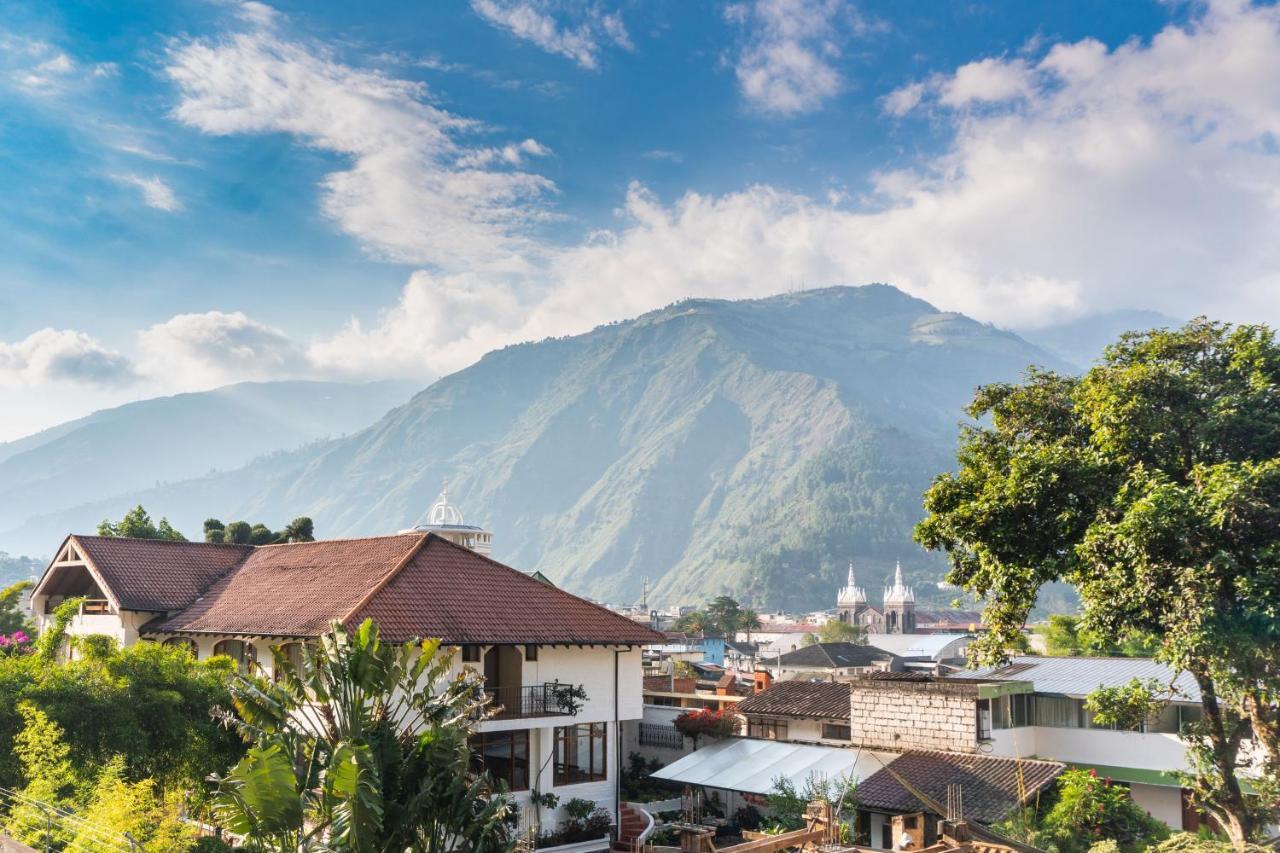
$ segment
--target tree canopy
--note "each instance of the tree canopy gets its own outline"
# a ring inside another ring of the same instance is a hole
[[[979,659],[998,660],[1029,614],[1041,585],[1061,579],[1078,587],[1083,605],[1079,628],[1115,644],[1131,632],[1156,638],[1156,657],[1195,677],[1202,697],[1203,721],[1187,730],[1196,771],[1188,783],[1198,804],[1215,814],[1235,841],[1244,842],[1273,810],[1280,751],[1280,363],[1274,331],[1259,325],[1232,326],[1199,319],[1178,330],[1125,334],[1082,378],[1031,369],[1023,383],[981,387],[967,411],[975,422],[962,428],[957,471],[939,476],[924,496],[927,515],[915,532],[923,546],[945,551],[952,567],[947,579],[984,598],[989,633],[970,648]],[[1251,729],[1264,757],[1259,798],[1246,797],[1240,785],[1241,743]]]
[[[137,505],[118,522],[114,523],[105,519],[98,525],[98,535],[103,536],[181,541],[186,541],[185,536],[171,526],[167,519],[162,517],[158,523],[154,523],[142,505]]]
[[[303,516],[296,518],[279,531],[273,531],[264,524],[250,524],[244,521],[235,521],[225,524],[217,518],[206,519],[203,524],[204,541],[212,543],[224,543],[262,545],[290,542],[307,542],[314,541],[314,526],[311,518]]]
[[[738,632],[760,629],[759,615],[753,610],[743,608],[732,596],[722,595],[711,600],[701,609],[680,617],[675,624],[675,630],[732,637]]]

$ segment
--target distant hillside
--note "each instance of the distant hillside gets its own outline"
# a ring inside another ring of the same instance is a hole
[[[1117,340],[1122,333],[1129,331],[1140,331],[1156,328],[1178,328],[1184,322],[1158,312],[1143,310],[1122,310],[1092,315],[1082,318],[1033,330],[1020,331],[1022,337],[1052,353],[1082,371],[1090,367],[1103,353],[1104,348]]]
[[[163,483],[187,480],[213,471],[235,469],[266,453],[294,449],[317,439],[342,436],[366,427],[409,397],[412,387],[398,381],[363,384],[289,381],[239,384],[208,391],[145,400],[102,411],[0,446],[0,531],[18,527],[31,516],[44,515],[116,495],[136,493]],[[28,553],[46,553],[58,544],[0,535],[0,547]]]
[[[311,514],[322,537],[388,532],[412,524],[433,500],[444,478],[469,519],[495,530],[495,555],[525,570],[537,569],[572,590],[612,601],[637,601],[647,577],[651,602],[689,601],[724,590],[748,597],[756,606],[828,606],[851,558],[858,563],[860,580],[874,590],[898,557],[922,592],[942,575],[942,559],[922,553],[909,539],[923,490],[936,472],[950,468],[961,408],[981,382],[1014,379],[1031,363],[1062,368],[1062,362],[1015,335],[933,307],[885,285],[812,291],[753,301],[692,300],[574,337],[508,347],[436,383],[358,434],[254,463],[243,470],[136,493],[34,520],[22,533],[48,542],[140,501],[190,532],[209,514],[278,521],[302,513]]]
[[[14,557],[0,550],[0,589],[19,581],[38,576],[45,567],[45,563],[40,560],[24,557]]]

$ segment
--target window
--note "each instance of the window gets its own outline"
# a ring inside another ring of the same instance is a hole
[[[748,718],[748,737],[776,740],[786,740],[788,733],[787,721],[754,718]]]
[[[461,653],[462,661],[472,663],[480,661],[480,646],[472,644],[466,644],[461,647]]]
[[[607,779],[607,723],[591,723],[557,728],[555,732],[554,783],[558,786]]]
[[[488,771],[495,779],[505,782],[510,791],[523,791],[529,789],[529,730],[506,731],[477,733],[470,740],[472,770],[476,772]]]
[[[278,647],[282,655],[295,673],[302,677],[303,646],[301,642],[290,642],[282,645]],[[281,674],[280,670],[273,669],[273,680],[278,681]]]
[[[987,699],[980,699],[977,704],[976,711],[976,718],[977,740],[980,742],[991,740],[992,719],[991,706],[991,700]]]
[[[823,723],[822,730],[822,739],[847,741],[851,740],[851,725],[829,724]]]
[[[525,660],[532,662],[538,660],[538,646],[536,645],[530,644],[525,646]]]
[[[214,645],[213,655],[226,655],[235,661],[240,672],[246,674],[255,674],[258,669],[258,661],[256,648],[252,643],[236,640],[223,640]]]
[[[180,637],[170,637],[163,642],[163,645],[183,648],[190,652],[193,657],[198,657],[198,648],[196,642],[190,638]]]
[[[1084,712],[1083,701],[1079,699],[1046,695],[1035,695],[1033,703],[1033,716],[1034,724],[1039,726],[1063,728],[1082,728]]]

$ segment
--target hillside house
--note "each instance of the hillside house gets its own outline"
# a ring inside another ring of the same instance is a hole
[[[385,639],[396,643],[437,636],[458,649],[454,667],[469,667],[482,675],[496,713],[481,723],[473,745],[476,763],[508,783],[528,822],[530,789],[592,800],[614,813],[616,807],[621,723],[641,717],[641,646],[664,638],[648,628],[510,568],[433,531],[414,531],[390,536],[261,546],[143,540],[71,535],[61,545],[33,592],[33,605],[42,629],[60,601],[81,595],[86,599],[67,629],[71,635],[106,634],[125,646],[145,640],[183,646],[200,658],[229,655],[244,671],[273,676],[272,646],[282,646],[287,653],[319,637],[335,619],[350,627],[373,618]],[[587,696],[575,713],[559,701],[564,685],[582,686]],[[468,528],[457,534],[485,548],[489,541]]]
[[[845,642],[815,643],[773,657],[760,659],[759,667],[770,672],[775,679],[799,678],[804,679],[825,678],[830,679],[879,671],[899,671],[903,669],[903,660],[891,653],[875,646]]]

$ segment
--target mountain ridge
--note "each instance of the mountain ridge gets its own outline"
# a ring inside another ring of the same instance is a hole
[[[908,564],[908,576],[925,590],[942,574],[941,558],[921,552],[910,540],[923,489],[937,472],[950,468],[961,409],[978,383],[1014,379],[1031,363],[1062,369],[1063,363],[1013,333],[945,311],[883,284],[805,291],[752,300],[686,300],[578,335],[511,345],[429,385],[360,432],[257,459],[243,468],[119,496],[33,521],[28,531],[51,538],[141,502],[191,535],[208,514],[279,521],[302,513],[314,517],[320,536],[370,535],[408,527],[425,511],[445,480],[470,520],[495,530],[495,556],[524,570],[540,570],[570,590],[617,602],[636,601],[647,583],[651,602],[689,601],[726,590],[761,606],[824,607],[853,558],[868,579],[887,573],[898,557]]]

